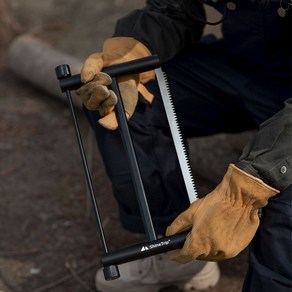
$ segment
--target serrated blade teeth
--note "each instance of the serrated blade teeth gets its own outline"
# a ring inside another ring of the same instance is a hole
[[[196,189],[189,162],[185,147],[183,138],[180,129],[173,101],[171,97],[169,84],[167,80],[166,72],[163,72],[161,68],[156,68],[156,74],[157,80],[161,94],[171,132],[176,151],[181,169],[187,192],[189,199],[191,203],[197,199],[198,199],[198,195]]]

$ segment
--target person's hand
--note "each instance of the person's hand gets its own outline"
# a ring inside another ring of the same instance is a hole
[[[113,91],[109,90],[108,87],[111,83],[111,77],[105,73],[101,72],[104,67],[146,57],[151,55],[150,51],[140,42],[131,37],[118,37],[112,38],[105,41],[102,52],[92,54],[86,59],[81,70],[81,81],[85,84],[80,88],[76,92],[81,98],[86,108],[90,110],[97,110],[102,117],[98,122],[106,128],[114,130],[119,126],[113,109],[117,102],[117,98]],[[138,91],[142,94],[146,102],[151,103],[153,99],[153,95],[142,85],[154,78],[154,70],[133,75],[120,77],[118,81],[127,119],[129,119],[133,114],[138,101]]]
[[[264,207],[267,203],[269,198],[277,194],[279,191],[267,185],[263,181],[248,174],[231,163],[220,184],[210,193],[207,196],[192,203],[188,209],[179,215],[167,229],[166,234],[168,236],[191,229],[184,244],[183,248],[172,252],[170,256],[171,259],[181,263],[185,263],[195,259],[211,261],[218,261],[234,257],[242,251],[250,242],[254,236],[259,224],[259,208]]]

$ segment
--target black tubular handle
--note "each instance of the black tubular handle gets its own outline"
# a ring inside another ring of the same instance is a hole
[[[141,243],[112,252],[104,254],[101,259],[102,264],[105,266],[117,265],[131,261],[163,253],[177,249],[182,248],[185,241],[186,237],[189,232],[180,233],[172,236],[166,237],[153,241],[149,241]]]
[[[122,75],[135,74],[152,70],[160,66],[159,59],[155,54],[151,56],[119,64],[114,65],[104,68],[103,68],[102,72],[106,73],[112,77],[117,77]],[[75,90],[83,85],[80,78],[80,74],[69,76],[72,74],[69,72],[64,72],[64,65],[61,65],[56,68],[56,74],[57,74],[62,92],[69,90]],[[60,76],[64,76],[60,78]]]

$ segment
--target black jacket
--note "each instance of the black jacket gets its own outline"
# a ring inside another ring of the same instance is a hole
[[[291,14],[292,6],[287,1],[269,0],[232,0],[231,10],[228,9],[225,1],[219,0],[147,0],[145,8],[133,12],[117,22],[114,36],[131,36],[145,44],[151,51],[159,56],[161,62],[168,61],[176,55],[191,46],[195,46],[200,40],[205,25],[207,21],[204,10],[203,3],[212,5],[223,14],[222,26],[224,53],[235,63],[249,74],[260,75],[263,79],[270,78],[284,84],[291,86]],[[239,162],[238,166],[249,173],[262,179],[269,184],[281,190],[292,184],[292,100],[290,95],[283,110],[261,125],[260,129],[253,139],[245,148]],[[277,10],[282,6],[288,8],[286,17],[280,17]]]

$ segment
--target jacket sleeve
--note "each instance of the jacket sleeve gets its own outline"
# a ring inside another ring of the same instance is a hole
[[[185,48],[199,40],[202,34],[204,24],[205,14],[203,6],[200,1],[188,0],[148,0],[145,7],[142,9],[134,11],[125,17],[118,20],[116,26],[114,34],[115,37],[133,37],[148,47],[153,54],[157,54],[162,62],[169,60]]]
[[[292,98],[286,101],[284,108],[262,124],[261,125],[259,130],[254,137],[245,147],[237,165],[240,168],[250,174],[260,178],[270,185],[280,190],[283,190],[292,184],[292,105]]]

